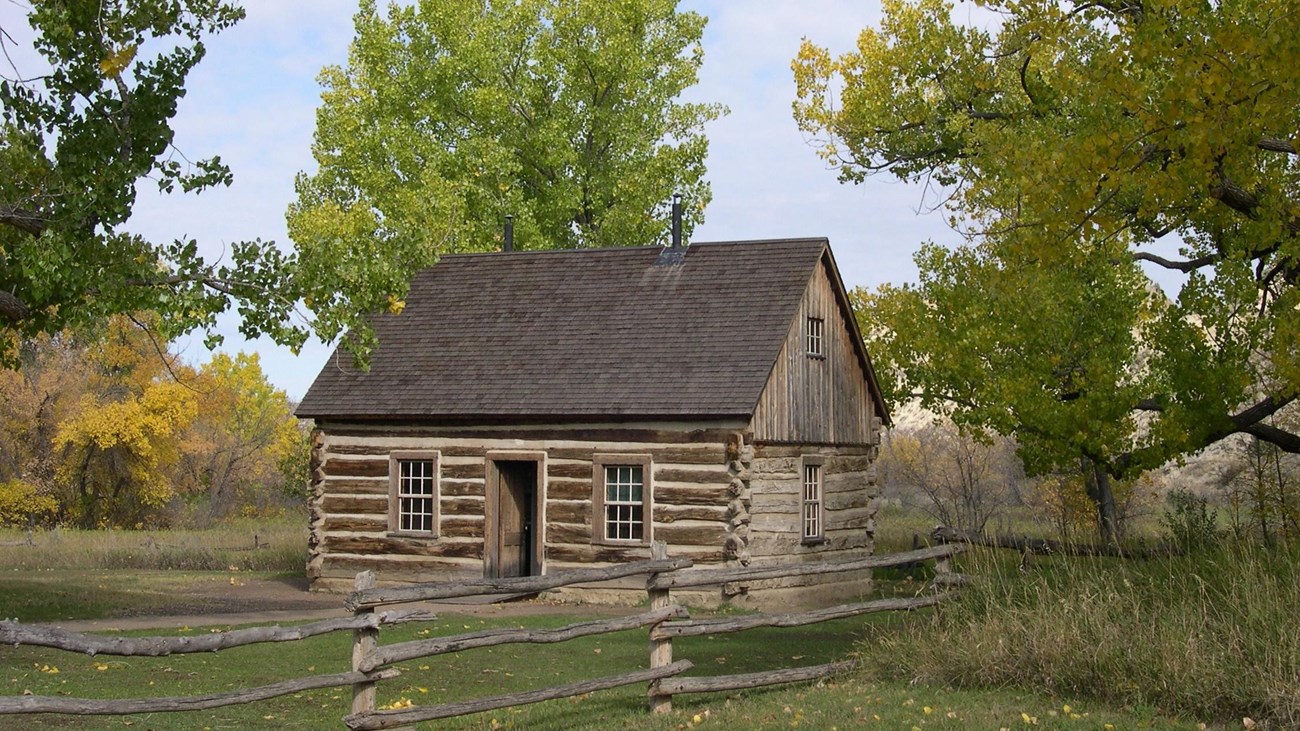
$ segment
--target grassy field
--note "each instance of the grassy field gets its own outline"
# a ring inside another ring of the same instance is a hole
[[[807,728],[955,729],[988,728],[1104,729],[1108,723],[1115,728],[1195,729],[1196,723],[1163,719],[1152,709],[1113,710],[1076,699],[1010,691],[972,692],[886,681],[859,673],[821,683],[753,692],[677,697],[673,715],[653,718],[645,710],[645,687],[639,686],[420,726],[433,729],[625,729],[629,731],[690,728],[772,729]],[[350,639],[341,634],[296,643],[238,648],[218,653],[154,659],[85,657],[32,648],[6,649],[0,668],[11,692],[109,698],[194,694],[262,684],[297,676],[346,670]],[[380,685],[380,705],[409,702],[419,705],[509,693],[644,667],[646,656],[645,633],[633,631],[550,646],[503,646],[399,664],[403,677]],[[0,728],[117,730],[127,724],[150,729],[286,728],[339,728],[350,703],[347,689],[306,692],[252,705],[209,711],[114,718],[26,717],[11,727],[0,716]],[[696,662],[692,674],[720,674],[830,661],[848,655],[865,630],[863,620],[842,620],[797,630],[757,630],[736,635],[694,638],[675,642],[676,656]],[[581,618],[539,617],[506,620],[447,615],[435,622],[384,631],[383,642],[465,632],[492,626],[555,627]],[[195,627],[182,632],[203,633],[213,628]]]
[[[929,613],[837,621],[811,627],[684,639],[675,643],[676,658],[695,662],[694,675],[725,674],[827,662],[859,653],[868,669],[820,683],[749,692],[677,697],[672,715],[652,718],[645,711],[645,686],[600,692],[586,696],[420,726],[432,729],[626,729],[630,731],[718,727],[731,729],[848,728],[915,729],[1196,729],[1201,718],[1169,719],[1157,703],[1113,698],[1101,703],[1094,694],[1023,684],[1028,690],[938,679],[933,684],[917,683],[897,638],[924,638],[935,624]],[[132,532],[36,534],[30,547],[21,532],[0,533],[0,612],[27,621],[140,614],[175,606],[176,598],[206,593],[226,582],[301,575],[305,530],[293,524],[243,524],[218,530],[175,533]],[[265,684],[291,678],[347,670],[350,639],[345,633],[301,642],[238,648],[218,653],[153,659],[90,657],[36,648],[5,648],[0,654],[0,678],[11,695],[26,693],[96,698],[118,698],[201,694]],[[510,646],[477,650],[402,664],[403,678],[381,684],[380,703],[428,704],[508,693],[608,675],[645,667],[646,633],[633,631],[550,646]],[[100,729],[339,728],[350,703],[348,688],[303,693],[246,706],[200,712],[127,717],[0,716],[0,729]],[[585,619],[580,608],[554,616],[491,619],[446,614],[435,622],[384,630],[382,642],[458,633],[494,626],[554,627]],[[881,539],[882,552],[910,547],[911,533],[928,531],[928,518],[902,515]],[[897,594],[916,590],[924,577],[889,574],[880,591]],[[226,628],[205,626],[179,629],[182,635]],[[271,548],[252,549],[254,533]]]

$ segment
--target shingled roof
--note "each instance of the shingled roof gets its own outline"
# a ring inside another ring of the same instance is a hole
[[[384,420],[411,419],[672,418],[749,417],[753,412],[815,267],[828,250],[825,238],[692,244],[679,265],[657,266],[658,247],[449,255],[414,277],[403,313],[379,315],[373,322],[379,342],[366,372],[356,369],[346,351],[334,352],[302,401],[296,413],[303,418]],[[871,373],[862,350],[864,372]]]

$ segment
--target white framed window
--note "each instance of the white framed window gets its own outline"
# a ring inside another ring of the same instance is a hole
[[[813,317],[808,317],[806,325],[806,352],[809,357],[818,358],[825,358],[824,339],[824,332],[825,324],[823,318]]]
[[[395,453],[390,456],[389,517],[389,531],[395,533],[436,537],[439,524],[439,454],[435,452],[417,453]]]
[[[593,514],[592,537],[594,543],[627,544],[648,544],[651,539],[652,504],[650,479],[651,464],[649,455],[596,455],[593,459]]]
[[[824,541],[823,464],[820,458],[804,457],[803,462],[802,498],[801,505],[802,538],[804,543],[819,543]]]

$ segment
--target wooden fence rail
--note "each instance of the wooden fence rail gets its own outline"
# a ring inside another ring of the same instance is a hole
[[[672,588],[694,588],[735,582],[790,578],[913,564],[927,560],[935,560],[936,577],[952,576],[952,558],[966,548],[961,544],[948,544],[893,554],[835,563],[804,563],[736,569],[699,569],[652,575],[647,585],[652,602],[670,602]],[[656,652],[670,661],[673,654],[671,641],[675,637],[723,634],[761,627],[784,627],[799,626],[881,611],[908,611],[936,605],[951,595],[945,592],[926,596],[877,600],[794,613],[705,620],[665,621],[652,627],[650,637],[653,667]],[[848,669],[853,663],[846,661],[824,665],[722,676],[700,677],[679,677],[651,684],[649,705],[652,713],[670,712],[672,695],[744,689],[822,678]]]
[[[112,715],[208,709],[247,703],[316,688],[352,685],[352,710],[343,722],[353,730],[383,729],[561,698],[647,682],[650,709],[658,714],[671,710],[672,695],[744,689],[822,678],[851,669],[853,661],[724,676],[680,677],[693,666],[689,660],[673,660],[673,638],[724,634],[762,627],[792,627],[884,611],[907,611],[936,605],[951,595],[943,593],[860,602],[804,612],[693,620],[686,609],[672,602],[671,590],[854,571],[935,561],[936,587],[956,586],[960,577],[952,572],[952,558],[966,547],[957,543],[840,563],[804,563],[749,568],[693,569],[687,558],[668,558],[665,544],[654,543],[651,560],[543,576],[385,588],[376,587],[373,572],[358,573],[354,590],[345,603],[354,616],[288,627],[257,627],[191,637],[103,637],[0,621],[0,644],[41,646],[92,655],[153,656],[216,651],[255,643],[293,641],[330,632],[352,630],[352,671],[295,679],[260,687],[198,696],[113,700],[36,696],[0,697],[0,714],[53,713]],[[616,675],[508,695],[422,707],[377,710],[376,683],[400,676],[392,664],[446,653],[505,644],[547,644],[648,626],[649,667]],[[577,623],[554,629],[497,629],[383,645],[379,639],[381,626],[436,618],[423,610],[378,610],[393,604],[465,597],[518,596],[571,585],[592,583],[640,575],[646,576],[649,610],[620,618]]]

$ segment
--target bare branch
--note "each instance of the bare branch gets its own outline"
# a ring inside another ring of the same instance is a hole
[[[1216,254],[1207,255],[1190,260],[1181,261],[1168,259],[1149,252],[1134,252],[1131,257],[1136,261],[1148,261],[1167,269],[1171,269],[1188,273],[1216,263],[1222,258]]]

